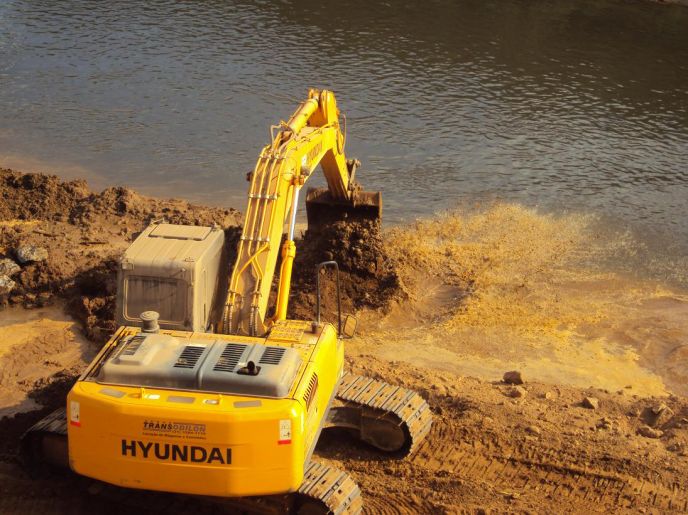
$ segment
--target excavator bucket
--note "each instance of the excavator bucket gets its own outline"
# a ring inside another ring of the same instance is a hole
[[[322,227],[340,221],[354,222],[369,221],[380,221],[382,214],[382,203],[381,192],[367,192],[359,190],[354,193],[352,201],[345,201],[334,199],[327,188],[309,188],[306,197],[306,205],[308,229],[316,232]]]

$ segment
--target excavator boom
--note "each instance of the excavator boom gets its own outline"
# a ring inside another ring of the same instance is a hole
[[[310,89],[308,100],[302,103],[289,120],[271,128],[272,140],[261,152],[255,167],[249,175],[250,185],[246,213],[236,261],[229,283],[227,298],[220,324],[220,333],[255,336],[265,334],[271,322],[266,317],[269,297],[283,233],[287,223],[287,239],[282,246],[282,265],[274,320],[284,320],[286,316],[292,264],[295,255],[294,230],[300,190],[318,165],[322,167],[328,186],[326,190],[309,190],[307,198],[309,228],[319,219],[356,218],[379,219],[381,212],[381,193],[363,193],[355,181],[355,174],[359,161],[347,160],[344,153],[345,137],[339,122],[340,115],[333,92]]]

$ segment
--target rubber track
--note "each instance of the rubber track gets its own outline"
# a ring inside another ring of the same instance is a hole
[[[21,438],[20,455],[20,460],[27,469],[35,471],[35,467],[42,466],[46,458],[43,454],[43,448],[42,439],[43,435],[49,435],[65,442],[64,449],[65,453],[61,458],[59,463],[52,463],[62,466],[68,466],[68,457],[66,453],[67,423],[66,408],[63,407],[56,410],[37,422],[24,433]]]
[[[25,436],[31,433],[43,432],[47,433],[65,435],[67,434],[67,425],[66,408],[63,407],[56,410],[40,420],[29,429],[26,431]]]
[[[398,424],[403,426],[409,440],[406,446],[407,454],[412,454],[419,446],[430,431],[432,424],[432,413],[426,401],[414,391],[363,376],[345,373],[336,396],[339,401],[365,407],[379,413],[380,417],[392,415],[398,420]]]
[[[333,467],[314,461],[310,461],[306,468],[303,482],[298,491],[299,494],[319,503],[324,513],[339,515],[355,515],[362,512],[362,499],[359,487],[349,474]]]

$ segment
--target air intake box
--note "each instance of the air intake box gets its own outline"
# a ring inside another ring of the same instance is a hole
[[[160,314],[159,323],[161,328],[166,329],[202,332],[210,330],[214,312],[222,301],[219,297],[222,255],[224,244],[224,233],[220,228],[155,223],[150,225],[142,232],[125,252],[118,273],[117,308],[117,321],[118,325],[143,326],[139,315],[145,311],[155,311]]]

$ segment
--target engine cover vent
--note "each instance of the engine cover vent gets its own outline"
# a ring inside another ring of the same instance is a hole
[[[182,352],[179,356],[176,362],[173,366],[176,368],[192,369],[195,367],[206,348],[202,346],[196,346],[188,345],[190,346],[185,346]]]
[[[306,404],[307,411],[310,408],[311,404],[315,397],[317,391],[318,385],[318,376],[314,373],[311,377],[308,386],[304,395],[304,400]]]
[[[287,348],[281,347],[266,347],[259,361],[259,364],[279,365],[284,354]]]
[[[247,346],[246,344],[228,343],[222,352],[213,369],[215,371],[232,372],[237,365]]]
[[[145,335],[137,335],[131,338],[123,350],[121,354],[123,356],[133,356],[138,350],[143,342],[145,341],[146,337]]]

